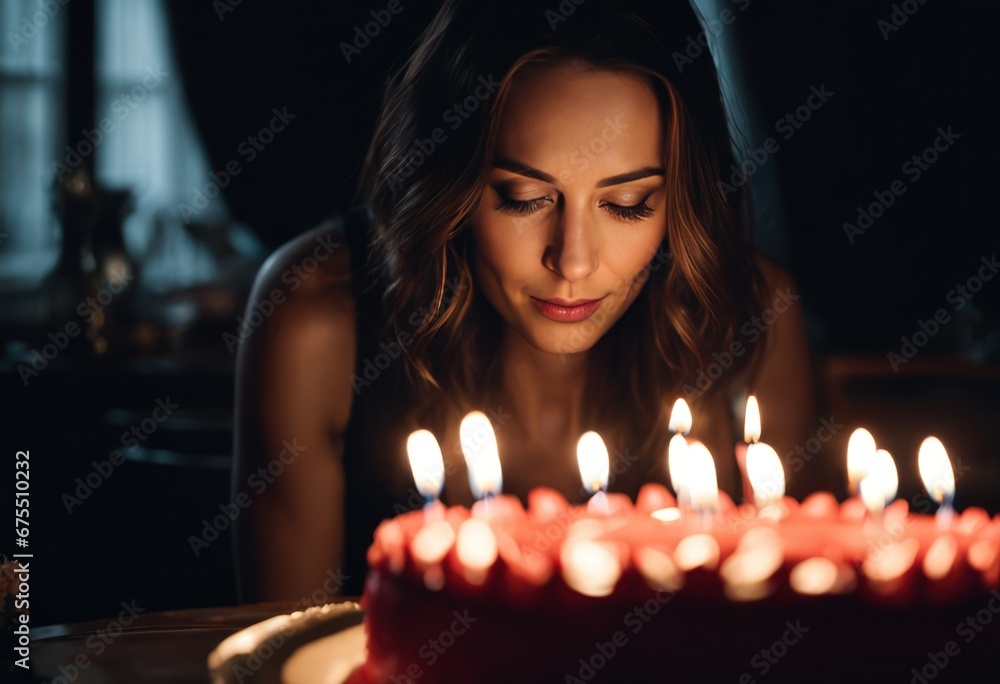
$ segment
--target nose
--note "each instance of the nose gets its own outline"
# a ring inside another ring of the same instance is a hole
[[[590,225],[585,211],[578,208],[574,209],[564,202],[552,239],[546,247],[543,257],[544,266],[570,282],[576,282],[582,280],[594,272],[598,267],[599,262],[595,227]]]

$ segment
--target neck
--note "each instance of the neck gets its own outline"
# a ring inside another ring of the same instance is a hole
[[[525,438],[545,442],[569,439],[580,434],[582,399],[587,377],[587,353],[567,355],[551,354],[538,350],[516,333],[508,331],[505,335],[501,351],[504,371],[503,394],[507,399]]]

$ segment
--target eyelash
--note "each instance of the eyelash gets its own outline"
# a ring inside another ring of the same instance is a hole
[[[637,204],[629,206],[618,205],[608,202],[601,203],[614,218],[626,222],[636,222],[649,217],[655,211],[646,204],[649,194]],[[552,201],[548,196],[524,201],[512,199],[503,195],[499,195],[499,200],[495,208],[499,211],[516,216],[524,216],[535,212],[547,201]]]

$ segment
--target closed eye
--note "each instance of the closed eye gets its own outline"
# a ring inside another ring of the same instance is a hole
[[[637,204],[624,206],[608,202],[602,202],[601,206],[605,208],[612,216],[621,221],[632,222],[638,221],[649,217],[654,211],[647,203],[649,194]]]
[[[548,196],[526,200],[515,200],[500,193],[497,194],[499,198],[495,208],[499,211],[516,216],[522,216],[531,214],[541,209],[546,202],[553,202],[552,198]]]
[[[495,209],[504,213],[515,216],[526,216],[541,210],[546,203],[554,203],[552,196],[546,196],[525,200],[515,200],[499,192]],[[634,205],[621,205],[605,201],[601,202],[600,206],[615,219],[624,222],[634,222],[642,220],[652,215],[654,211],[646,202],[652,193]]]

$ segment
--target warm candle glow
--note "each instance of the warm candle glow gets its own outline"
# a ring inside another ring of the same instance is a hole
[[[858,487],[861,498],[867,510],[873,514],[880,514],[884,511],[885,504],[881,486],[876,476],[870,474],[860,482]]]
[[[879,480],[882,484],[883,497],[886,505],[892,502],[896,497],[898,490],[898,472],[894,460],[889,452],[883,449],[878,449],[876,452],[873,467],[873,472],[879,473]]]
[[[621,574],[622,568],[613,547],[606,544],[577,537],[578,538],[567,538],[560,551],[560,558],[563,576],[567,586],[584,595],[594,597],[603,597],[611,594]]]
[[[685,470],[685,482],[691,506],[696,510],[707,511],[715,511],[718,505],[718,490],[717,475],[713,457],[705,445],[698,441],[693,441],[687,448],[687,466]]]
[[[441,562],[454,545],[457,535],[449,522],[441,520],[421,528],[414,537],[412,543],[412,551],[414,559],[421,564],[427,566]]]
[[[668,426],[671,432],[677,433],[686,434],[691,430],[693,422],[691,411],[686,401],[682,398],[678,398],[673,405],[670,416]]]
[[[500,493],[502,485],[502,474],[495,434],[487,416],[478,410],[467,414],[460,425],[460,443],[467,464],[470,484],[473,494],[477,499]]]
[[[592,494],[606,489],[609,477],[609,456],[605,443],[598,433],[590,431],[583,434],[578,441],[577,450],[577,457],[581,478],[587,492]]]
[[[876,590],[881,590],[880,584],[889,584],[898,579],[914,565],[920,544],[917,539],[910,538],[899,542],[893,542],[876,554],[870,554],[862,564],[862,569],[865,576]]]
[[[938,438],[932,436],[925,439],[919,448],[918,461],[918,468],[925,488],[934,500],[940,504],[950,504],[954,497],[955,491],[954,472],[950,460],[943,444]]]
[[[898,489],[898,475],[894,461],[889,453],[884,450],[877,450],[873,457],[868,475],[862,479],[859,485],[861,498],[869,512],[873,514],[881,514],[885,507],[894,500]]]
[[[746,460],[746,469],[753,490],[754,500],[758,507],[776,504],[785,494],[785,475],[780,457],[770,445],[763,443],[752,443],[747,447]]]
[[[680,505],[687,503],[686,479],[688,445],[685,436],[676,433],[671,439],[668,446],[668,468],[671,484]]]
[[[775,586],[767,581],[782,567],[783,557],[781,543],[769,544],[740,548],[722,563],[719,574],[725,583],[725,591],[727,596],[734,600],[755,600],[768,595],[774,590]]]
[[[662,522],[675,522],[681,519],[682,514],[679,508],[675,507],[666,507],[668,508],[659,509],[650,513],[651,517]]]
[[[745,416],[744,433],[744,441],[749,444],[755,443],[760,439],[761,431],[761,418],[758,401],[754,395],[749,395],[747,399]]]
[[[823,557],[814,557],[798,563],[792,570],[789,577],[789,584],[795,592],[805,595],[816,596],[831,592],[836,587],[838,576],[838,567],[830,560]]]
[[[435,499],[439,497],[443,486],[445,474],[442,454],[437,440],[429,430],[421,429],[410,434],[407,443],[407,449],[409,461],[415,484],[419,493],[427,499]]]
[[[718,563],[721,551],[717,541],[711,534],[694,534],[681,540],[674,551],[674,561],[679,569],[686,572],[702,567],[714,569]]]
[[[924,575],[933,580],[942,580],[953,570],[958,554],[958,544],[955,538],[950,536],[941,536],[936,539],[927,550],[923,563]]]
[[[460,525],[456,538],[455,545],[458,559],[464,571],[466,579],[472,584],[478,585],[484,582],[489,571],[493,566],[498,556],[498,542],[495,534],[488,523],[475,518],[469,518]]]
[[[850,436],[847,449],[847,465],[849,485],[851,494],[857,494],[860,482],[867,476],[872,467],[877,449],[874,438],[869,431],[863,428],[857,428]]]
[[[677,591],[683,585],[684,579],[683,574],[676,565],[668,553],[664,550],[648,547],[640,547],[635,554],[635,564],[648,586],[658,591]]]

